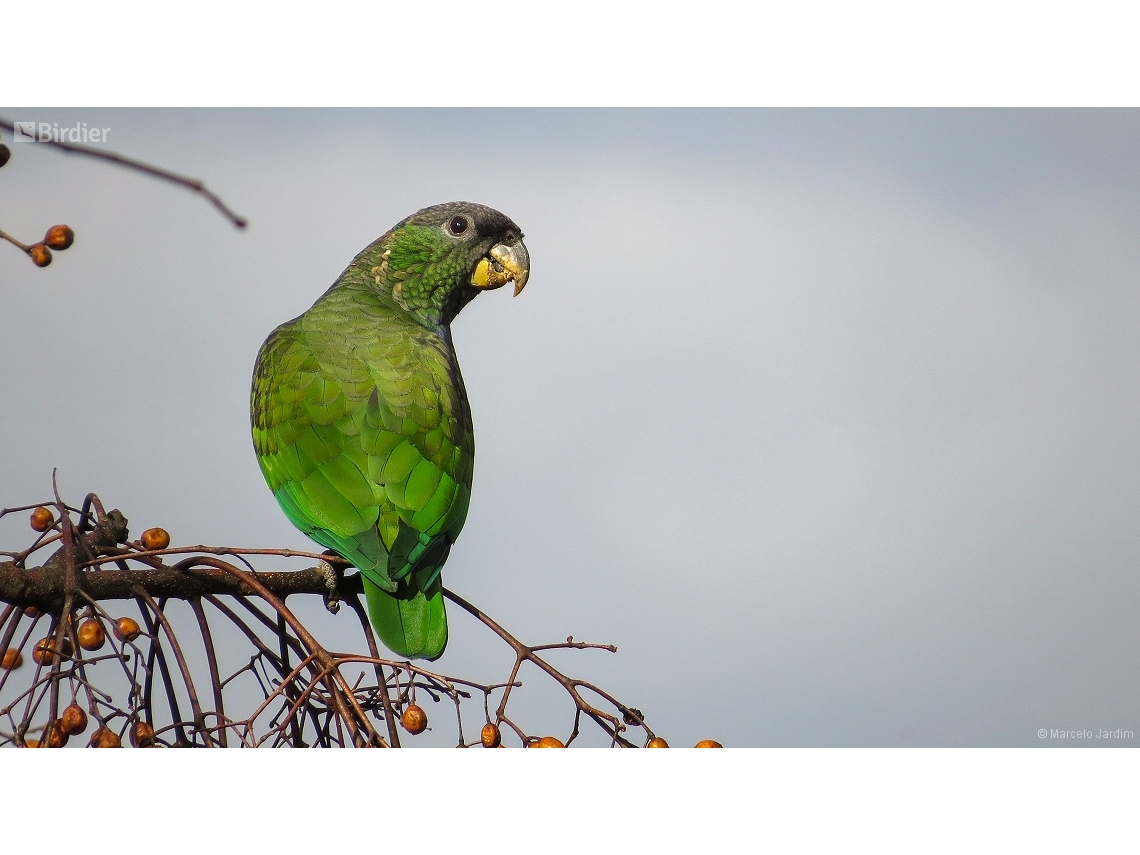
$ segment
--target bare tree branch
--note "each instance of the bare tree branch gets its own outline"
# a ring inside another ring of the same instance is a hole
[[[381,657],[360,598],[363,592],[360,574],[336,575],[335,591],[320,567],[268,572],[255,570],[246,557],[308,558],[348,566],[337,556],[283,550],[169,546],[169,536],[159,528],[147,531],[139,542],[128,540],[127,520],[119,510],[106,511],[93,493],[76,510],[56,495],[53,503],[0,510],[0,520],[31,509],[30,523],[37,534],[32,544],[0,563],[0,614],[0,744],[60,746],[94,719],[93,746],[114,747],[126,740],[137,746],[316,745],[400,747],[399,725],[414,736],[428,726],[424,704],[446,700],[453,706],[458,745],[500,746],[504,728],[526,747],[561,747],[577,740],[583,722],[596,724],[612,746],[664,745],[645,723],[642,713],[593,684],[567,675],[543,658],[551,650],[618,652],[615,646],[574,641],[527,646],[465,598],[445,589],[443,595],[493,632],[514,653],[506,681],[487,683],[438,673],[420,664]],[[562,687],[573,706],[572,727],[567,737],[537,736],[509,711],[512,694],[523,687],[519,669],[528,661]],[[284,602],[294,595],[322,596],[325,602],[347,600],[362,630],[367,654],[327,650]],[[208,605],[218,621],[230,623],[248,643],[248,656],[234,671],[218,653],[233,657],[234,641],[215,649]],[[478,740],[466,742],[464,713],[473,704],[484,724]],[[257,686],[258,700],[235,711],[234,686]],[[26,652],[36,665],[27,682],[12,683]],[[188,653],[192,648],[204,652],[207,665],[196,674]],[[55,551],[38,566],[26,567],[29,558],[50,548]],[[134,606],[141,621],[107,611]],[[189,605],[189,615],[168,605],[180,601]],[[75,703],[81,691],[86,699],[86,713]],[[82,714],[83,726],[69,731],[75,719]],[[107,641],[112,652],[98,653]]]
[[[245,229],[248,221],[228,207],[221,198],[207,188],[203,181],[183,176],[165,169],[109,151],[84,145],[52,140],[43,140],[36,143],[61,150],[66,153],[83,155],[119,165],[186,188],[203,196],[238,229]],[[14,134],[15,127],[13,122],[0,117],[0,127]]]

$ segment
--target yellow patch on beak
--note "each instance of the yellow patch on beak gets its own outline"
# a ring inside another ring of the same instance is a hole
[[[480,260],[471,278],[471,284],[482,289],[497,287],[505,283],[506,279],[498,283],[494,286],[491,281],[492,271],[490,258],[485,257]]]
[[[522,292],[529,277],[529,254],[524,244],[520,241],[510,245],[497,244],[480,260],[471,276],[471,284],[479,289],[490,290],[498,288],[510,281],[515,282],[515,296]]]

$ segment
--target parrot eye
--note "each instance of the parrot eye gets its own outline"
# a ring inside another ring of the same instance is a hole
[[[447,227],[449,232],[453,235],[458,236],[463,234],[469,229],[469,222],[467,218],[463,216],[454,216],[449,222]]]

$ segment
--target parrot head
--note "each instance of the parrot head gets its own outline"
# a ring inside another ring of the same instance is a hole
[[[467,202],[453,202],[426,208],[403,220],[377,242],[383,247],[382,262],[371,270],[377,286],[389,291],[400,305],[429,325],[448,324],[463,307],[481,291],[495,289],[513,280],[516,296],[523,290],[529,277],[529,254],[522,240],[522,231],[509,217],[489,207]]]

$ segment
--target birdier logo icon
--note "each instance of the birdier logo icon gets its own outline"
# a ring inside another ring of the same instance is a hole
[[[14,123],[14,142],[37,142],[78,143],[83,144],[107,142],[110,128],[89,127],[86,122],[77,122],[72,126],[60,126],[56,123],[25,121]]]

